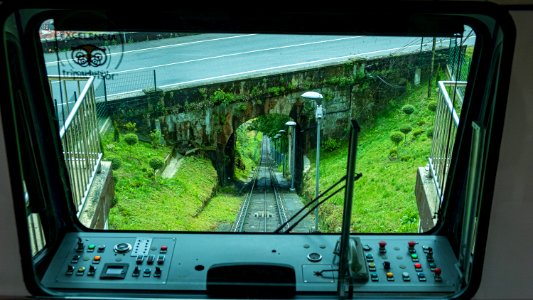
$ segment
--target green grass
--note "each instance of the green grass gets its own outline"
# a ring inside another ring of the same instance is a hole
[[[149,144],[141,142],[130,147],[123,140],[117,143],[112,141],[112,134],[107,134],[102,138],[105,151],[104,159],[119,158],[122,163],[120,168],[113,171],[116,179],[115,189],[116,201],[109,214],[109,228],[117,230],[146,230],[169,231],[214,230],[220,225],[233,221],[240,205],[240,198],[221,195],[211,199],[217,186],[217,174],[210,161],[205,158],[192,156],[184,157],[181,166],[173,178],[168,179],[151,177],[152,171],[148,165],[150,158],[157,156],[163,158],[171,152],[170,148],[163,147],[155,149]]]
[[[431,139],[426,136],[427,131],[432,128],[434,113],[427,108],[427,87],[421,87],[412,91],[409,95],[391,100],[390,106],[376,118],[373,124],[362,124],[359,140],[356,166],[357,172],[363,173],[363,177],[355,183],[352,222],[352,230],[356,232],[397,232],[401,233],[417,231],[418,221],[418,211],[414,192],[417,168],[426,166],[431,146]],[[347,143],[339,149],[332,152],[321,152],[320,179],[320,190],[323,191],[344,175],[346,171]],[[342,217],[342,209],[344,192],[341,192],[320,207],[320,229],[324,232],[340,232]],[[311,168],[304,179],[304,193],[307,197],[314,196],[315,178],[314,153],[311,153]],[[407,142],[401,142],[397,147],[390,139],[390,133],[398,130],[404,125],[410,125],[413,129],[407,136]],[[400,110],[404,104],[412,104],[416,109],[412,115],[408,116]],[[389,153],[392,148],[397,148],[398,156],[397,160],[391,160]],[[412,136],[415,131],[424,131],[417,137]]]

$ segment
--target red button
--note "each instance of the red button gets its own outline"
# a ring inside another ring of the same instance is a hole
[[[410,241],[408,242],[409,248],[413,248],[416,244],[416,242],[414,241]]]
[[[168,249],[168,247],[166,246],[161,246],[160,250],[163,251],[167,251]]]
[[[380,241],[379,243],[379,247],[382,248],[383,248],[388,244],[384,241]]]
[[[422,268],[422,267],[421,263],[415,263],[414,265],[416,269],[418,269]]]
[[[442,272],[441,268],[438,268],[438,267],[434,269],[435,276],[436,275],[440,275]]]

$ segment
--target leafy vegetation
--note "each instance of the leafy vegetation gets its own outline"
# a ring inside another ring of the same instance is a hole
[[[248,121],[239,127],[236,132],[237,136],[236,147],[236,160],[235,176],[237,180],[246,181],[248,178],[251,172],[257,165],[259,161],[261,145],[263,134],[264,133],[249,129],[252,121]]]
[[[363,177],[355,183],[352,223],[352,230],[356,232],[416,232],[418,224],[418,213],[414,191],[417,168],[426,166],[431,146],[431,139],[420,134],[432,130],[434,113],[427,108],[428,100],[426,96],[427,87],[418,87],[411,94],[391,100],[388,108],[377,116],[371,126],[363,124],[358,144],[357,171],[362,173]],[[325,151],[321,155],[320,191],[324,191],[346,173],[347,142],[335,151]],[[320,229],[325,232],[340,232],[343,200],[342,191],[320,207]],[[310,156],[311,168],[304,178],[304,195],[309,199],[314,195],[315,179],[314,158]],[[399,130],[403,123],[413,128],[405,134],[406,142],[400,144],[404,139],[404,135]],[[402,109],[406,105],[412,105],[412,115],[406,115]],[[397,132],[398,137],[392,138],[388,133]]]
[[[115,198],[109,214],[109,228],[116,230],[167,230],[178,231],[201,230],[214,230],[223,224],[233,221],[240,206],[240,197],[229,196],[222,194],[212,198],[217,186],[217,176],[216,172],[208,159],[197,156],[188,156],[183,159],[181,166],[173,178],[155,178],[158,184],[154,184],[150,161],[145,157],[153,157],[160,161],[171,153],[171,148],[164,146],[155,148],[149,143],[140,142],[131,146],[122,141],[117,143],[113,141],[113,132],[103,135],[103,143],[107,148],[105,160],[121,161],[121,167],[113,171],[115,179]]]
[[[270,114],[268,115],[262,115],[253,120],[250,126],[250,129],[262,132],[266,135],[270,137],[274,137],[280,130],[286,128],[285,123],[291,119],[288,116],[279,114]]]

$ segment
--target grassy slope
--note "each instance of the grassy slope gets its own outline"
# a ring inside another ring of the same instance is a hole
[[[149,144],[140,142],[136,145],[130,146],[121,141],[117,143],[112,142],[112,134],[107,134],[103,139],[106,158],[117,157],[121,159],[123,165],[113,173],[117,179],[115,188],[117,203],[110,211],[109,220],[110,229],[129,230],[172,230],[176,231],[199,230],[214,230],[222,223],[233,222],[240,203],[240,198],[219,196],[214,198],[203,208],[204,204],[209,200],[217,185],[217,175],[209,160],[198,157],[185,157],[181,166],[174,178],[166,179],[158,177],[155,181],[146,174],[151,171],[148,165],[149,159],[154,156],[164,157],[170,153],[170,148],[153,149]]]
[[[431,139],[426,136],[426,132],[431,128],[434,114],[427,107],[427,86],[414,90],[412,94],[397,99],[393,99],[389,108],[377,117],[371,126],[362,125],[358,148],[357,167],[357,172],[363,172],[363,177],[355,184],[352,224],[353,230],[359,232],[417,232],[418,214],[414,192],[417,168],[426,165],[431,145]],[[321,153],[321,162],[320,191],[324,190],[345,174],[347,150],[346,144],[338,150],[328,153]],[[320,227],[322,231],[339,231],[341,223],[343,191],[321,206],[321,222]],[[412,125],[413,131],[407,135],[407,143],[403,142],[397,147],[389,138],[391,132],[396,131],[404,124]],[[309,195],[314,195],[315,174],[314,163],[315,159],[311,157],[312,167],[305,180],[305,192]],[[409,117],[401,111],[401,107],[406,104],[412,104],[417,110]],[[389,151],[393,148],[397,148],[398,154],[401,159],[389,160]],[[425,131],[414,140],[412,133],[418,130]]]

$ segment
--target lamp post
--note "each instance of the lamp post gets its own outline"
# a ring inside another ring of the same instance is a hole
[[[320,148],[321,138],[320,134],[321,128],[321,121],[323,117],[323,111],[322,102],[323,98],[322,94],[315,92],[310,91],[305,93],[301,95],[304,99],[308,99],[316,101],[316,109],[315,116],[317,124],[317,130],[316,137],[317,135],[316,148],[316,168],[315,191],[315,197],[318,197],[319,193],[319,178],[320,172],[319,174],[320,160]],[[314,210],[315,220],[315,231],[318,231],[319,216],[318,213],[318,206]]]
[[[279,133],[274,136],[274,160],[276,163],[276,169],[279,162],[279,158],[278,160],[280,150],[279,143],[279,139],[281,135]]]
[[[282,176],[285,176],[285,163],[283,149],[283,139],[284,138],[280,138],[280,160],[282,164]],[[280,137],[284,136],[282,135],[286,132],[284,129],[280,129],[282,130],[279,130]]]
[[[296,153],[295,149],[296,149],[295,145],[296,139],[295,132],[296,134],[296,122],[292,121],[289,121],[284,124],[292,128],[292,141],[291,150],[292,150],[290,163],[291,173],[291,185],[290,190],[291,192],[295,191],[294,185],[295,175],[294,177],[295,169],[295,159]]]

